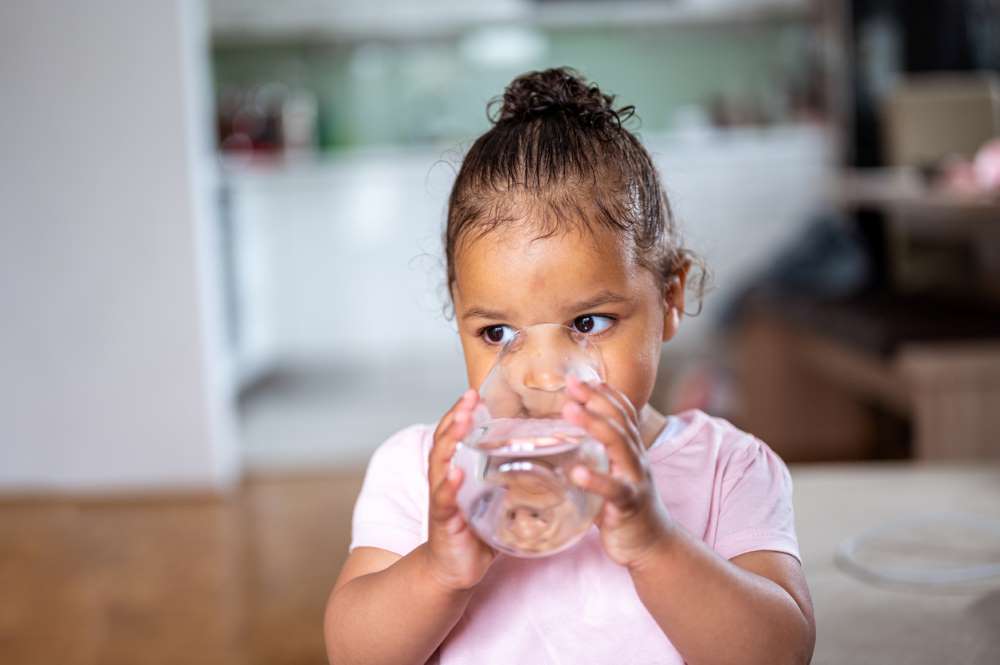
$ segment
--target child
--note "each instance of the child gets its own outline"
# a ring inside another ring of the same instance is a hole
[[[814,645],[814,620],[794,533],[790,475],[782,461],[760,440],[698,410],[665,417],[648,404],[662,347],[678,331],[692,256],[682,247],[654,166],[640,142],[621,124],[635,109],[612,110],[613,99],[566,67],[521,75],[507,87],[496,123],[468,151],[451,192],[444,238],[448,282],[471,387],[435,425],[414,425],[391,436],[374,454],[355,508],[351,551],[329,598],[324,629],[331,664],[513,664],[809,663]],[[605,498],[605,506],[585,539],[565,552],[537,560],[498,555],[469,529],[455,503],[462,472],[448,466],[457,442],[468,432],[477,392],[502,344],[519,328],[545,321],[574,326],[600,348],[606,365],[607,383],[569,382],[564,418],[583,427],[606,446],[612,467],[607,475],[575,468],[572,481]]]

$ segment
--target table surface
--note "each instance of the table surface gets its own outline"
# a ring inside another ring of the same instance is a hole
[[[932,592],[877,585],[854,578],[836,565],[834,555],[841,542],[866,530],[921,513],[954,512],[972,513],[1000,519],[1000,464],[944,464],[889,462],[858,465],[792,465],[797,529],[803,561],[814,602],[817,624],[817,642],[814,665],[883,663],[989,665],[1000,664],[1000,578],[958,590]]]

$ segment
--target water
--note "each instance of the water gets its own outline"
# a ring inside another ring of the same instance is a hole
[[[484,541],[504,552],[523,557],[533,557],[553,554],[574,545],[588,530],[601,506],[601,498],[577,488],[569,479],[570,470],[579,464],[604,472],[608,465],[603,446],[578,428],[565,422],[552,420],[511,419],[504,421],[495,421],[480,429],[472,444],[459,444],[452,463],[464,469],[465,475],[458,499],[469,524]]]

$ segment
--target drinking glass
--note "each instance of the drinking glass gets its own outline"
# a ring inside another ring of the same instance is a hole
[[[569,480],[570,470],[579,464],[599,472],[607,472],[608,460],[603,445],[578,426],[562,420],[561,411],[568,398],[565,391],[566,377],[573,375],[582,381],[604,381],[605,371],[600,352],[584,334],[561,324],[538,324],[521,329],[500,349],[496,362],[479,389],[480,398],[469,434],[459,443],[451,463],[464,471],[464,479],[458,494],[459,505],[469,525],[486,543],[513,556],[532,557],[551,555],[571,547],[585,535],[602,505],[602,498],[581,489]]]

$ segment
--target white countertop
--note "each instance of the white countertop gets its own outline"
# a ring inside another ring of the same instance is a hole
[[[981,665],[1000,663],[1000,578],[960,590],[929,592],[874,585],[861,581],[841,570],[833,559],[839,543],[870,528],[921,513],[962,512],[1000,519],[1000,463],[938,464],[887,463],[792,466],[798,536],[816,612],[818,638],[813,665],[906,663],[910,665],[955,663]],[[1000,552],[995,552],[994,562],[1000,562]]]

